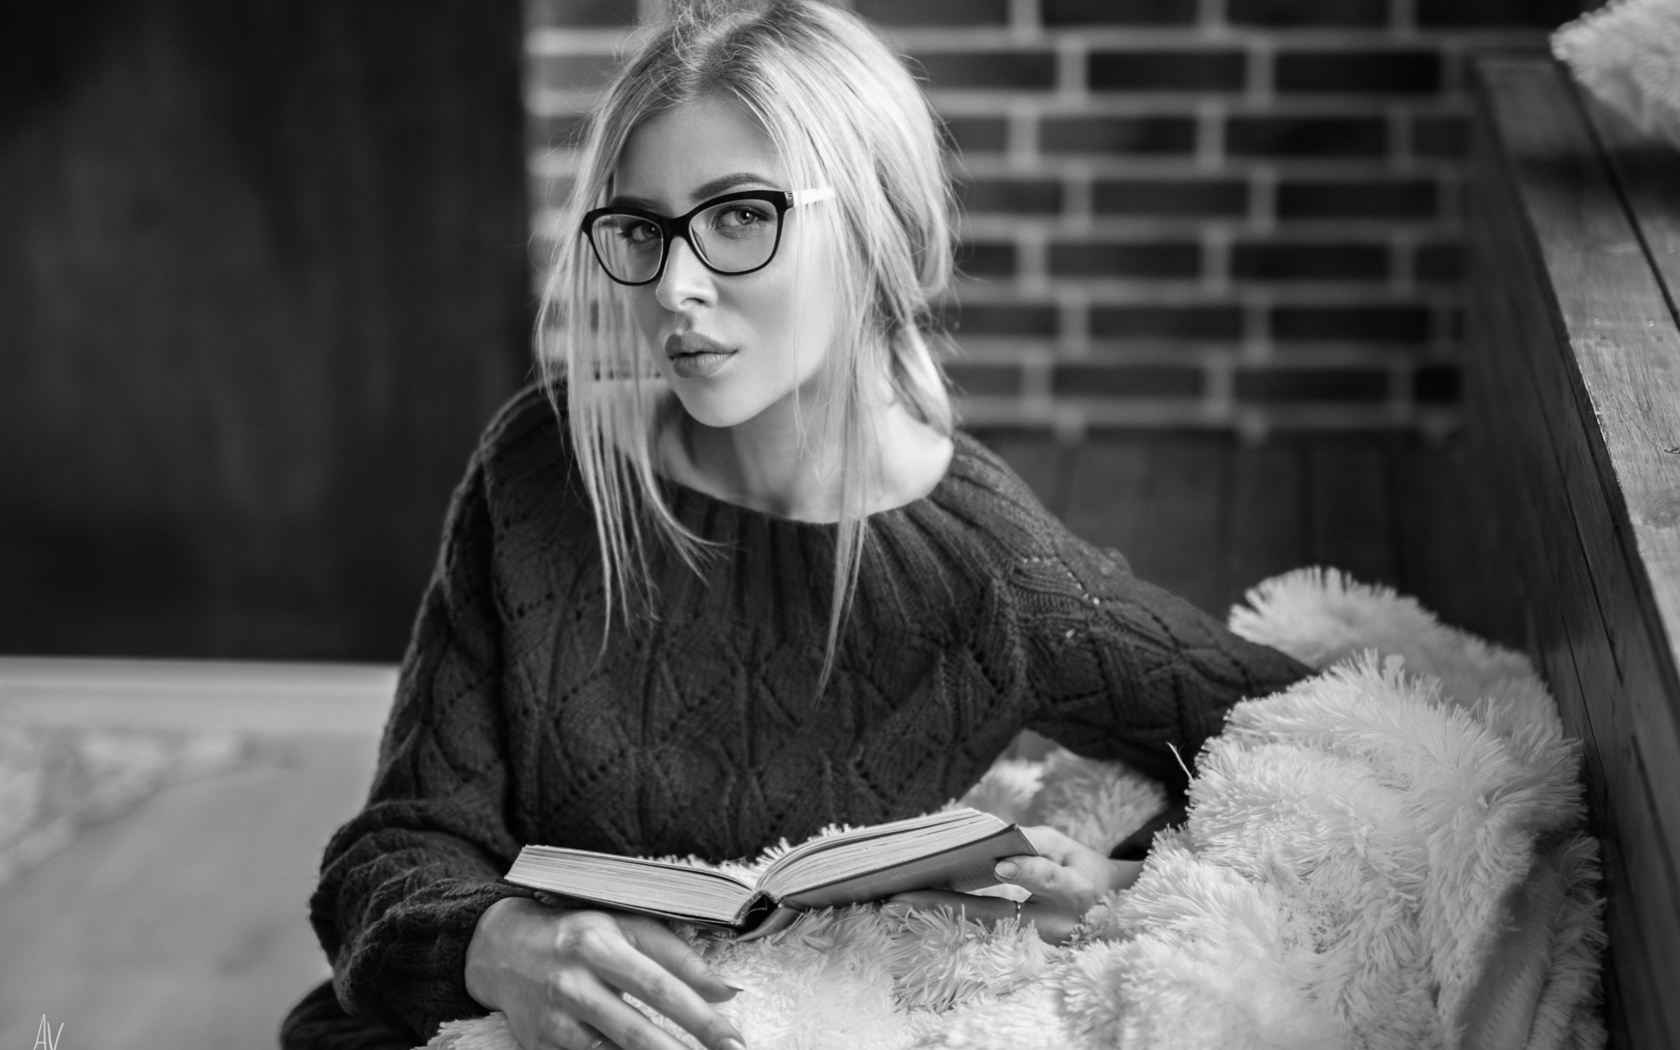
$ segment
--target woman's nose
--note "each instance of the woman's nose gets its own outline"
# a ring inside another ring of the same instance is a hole
[[[715,291],[711,272],[700,260],[686,238],[675,237],[669,247],[664,270],[656,286],[657,301],[668,310],[676,311],[692,305],[712,303]]]

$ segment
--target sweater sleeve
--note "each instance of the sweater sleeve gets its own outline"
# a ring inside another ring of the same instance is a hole
[[[499,898],[531,893],[499,882],[519,847],[506,819],[508,772],[500,698],[500,641],[490,564],[492,533],[482,467],[476,458],[450,506],[442,552],[424,598],[401,670],[367,805],[332,837],[325,851],[319,885],[310,901],[310,920],[332,965],[335,992],[350,1015],[406,1025],[422,1043],[446,1020],[482,1015],[487,1010],[468,995],[464,979],[465,953],[480,915]]]
[[[1063,533],[1047,555],[1027,559],[1017,568],[1015,592],[1029,685],[1035,697],[1029,727],[1090,758],[1121,759],[1181,792],[1189,783],[1185,772],[1207,739],[1221,730],[1227,710],[1241,699],[1268,695],[1312,673],[1311,669],[1278,650],[1244,640],[1188,602],[1136,577],[1118,552],[1099,550]]]

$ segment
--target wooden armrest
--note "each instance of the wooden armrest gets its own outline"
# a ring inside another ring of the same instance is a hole
[[[1477,114],[1472,196],[1470,313],[1466,355],[1467,437],[1475,468],[1491,492],[1526,618],[1527,646],[1554,689],[1568,730],[1583,740],[1593,829],[1603,841],[1611,970],[1607,982],[1612,1046],[1680,1046],[1680,1004],[1668,987],[1680,967],[1680,540],[1680,325],[1675,310],[1680,275],[1680,154],[1639,138],[1617,117],[1581,96],[1560,66],[1545,58],[1503,58],[1476,63]]]

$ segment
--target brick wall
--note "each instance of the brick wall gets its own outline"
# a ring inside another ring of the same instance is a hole
[[[1542,49],[1549,30],[1579,12],[1581,0],[852,0],[917,62],[962,154],[956,168],[965,205],[961,281],[949,315],[962,353],[951,369],[969,425],[1051,427],[1071,437],[1091,427],[1215,427],[1259,437],[1278,429],[1416,428],[1437,435],[1455,426],[1466,141],[1465,58],[1472,50]],[[637,5],[635,0],[532,0],[529,38],[533,189],[540,215],[567,191],[568,143]]]

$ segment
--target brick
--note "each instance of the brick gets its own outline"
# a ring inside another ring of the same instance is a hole
[[[1187,117],[1165,116],[1141,116],[1137,117],[1080,117],[1043,119],[1040,130],[1040,147],[1045,153],[1068,154],[1116,153],[1121,154],[1188,154],[1194,149],[1196,133],[1194,119]]]
[[[1284,180],[1277,187],[1276,205],[1279,219],[1427,219],[1438,215],[1440,207],[1440,196],[1437,185],[1430,180],[1396,178],[1392,179]]]
[[[1271,330],[1274,340],[1281,342],[1341,341],[1387,343],[1417,343],[1427,341],[1430,332],[1429,312],[1423,306],[1372,304],[1349,306],[1275,306],[1271,313]]]
[[[535,74],[539,86],[547,90],[569,92],[586,92],[601,89],[617,70],[618,63],[614,56],[607,54],[581,54],[577,55],[540,55],[535,62]]]
[[[1454,404],[1459,400],[1461,374],[1457,367],[1446,365],[1426,365],[1418,368],[1413,374],[1413,400],[1418,403],[1432,405]]]
[[[902,0],[854,0],[852,7],[857,13],[879,24],[889,26],[966,26],[1007,25],[1009,20],[1009,0],[915,0],[909,3]]]
[[[945,371],[960,395],[1019,397],[1022,393],[1022,375],[1019,365],[995,363],[956,362],[945,366]]]
[[[1416,15],[1418,25],[1426,27],[1529,27],[1550,30],[1580,15],[1582,8],[1581,0],[1417,0]]]
[[[1440,191],[1441,199],[1441,215],[1449,217],[1459,217],[1465,215],[1469,200],[1469,184],[1461,178],[1449,176],[1443,179]]]
[[[587,117],[580,115],[546,116],[528,120],[527,127],[530,146],[539,149],[555,149],[574,148],[580,145],[587,130]]]
[[[1413,276],[1415,280],[1428,283],[1455,283],[1461,280],[1464,274],[1464,246],[1458,242],[1440,242],[1420,245],[1415,254],[1413,262]]]
[[[1200,244],[1188,242],[1058,242],[1050,245],[1049,268],[1053,276],[1086,277],[1124,277],[1150,279],[1193,278],[1201,274],[1202,254]]]
[[[1008,131],[1007,121],[1002,118],[978,117],[946,117],[943,122],[957,149],[965,153],[979,153],[1002,152],[1007,149]]]
[[[1229,154],[1240,156],[1303,157],[1372,157],[1384,155],[1387,148],[1387,136],[1384,121],[1375,117],[1317,117],[1241,116],[1227,119],[1226,148]]]
[[[529,24],[534,27],[579,28],[617,28],[632,25],[638,17],[638,0],[533,0],[525,7]]]
[[[1053,28],[1092,25],[1194,25],[1198,19],[1198,0],[1040,0],[1041,15],[1044,25]]]
[[[1422,95],[1439,92],[1442,82],[1441,59],[1437,52],[1424,50],[1315,50],[1308,51],[1283,51],[1275,57],[1275,84],[1277,91],[1284,94],[1343,93],[1391,95]]]
[[[1226,19],[1230,24],[1287,28],[1350,27],[1382,27],[1388,24],[1388,0],[1226,0]]]
[[[1134,92],[1167,91],[1223,92],[1241,91],[1245,86],[1246,56],[1240,51],[1216,50],[1134,50],[1120,51],[1094,51],[1087,58],[1088,85],[1092,91],[1121,91]]]
[[[1202,369],[1187,365],[1149,364],[1112,364],[1080,363],[1057,365],[1052,374],[1052,392],[1058,396],[1118,398],[1201,398],[1206,388]]]
[[[1368,369],[1300,368],[1270,368],[1266,369],[1240,369],[1235,376],[1235,396],[1239,402],[1288,403],[1309,402],[1373,402],[1385,400],[1388,392],[1388,377],[1385,371]]]
[[[1413,154],[1422,157],[1445,158],[1461,158],[1467,156],[1469,139],[1469,124],[1466,118],[1458,116],[1428,116],[1416,118],[1412,124],[1411,142]]]
[[[1347,243],[1302,243],[1240,242],[1232,246],[1231,266],[1232,276],[1240,280],[1378,280],[1386,278],[1389,272],[1389,250],[1386,245]]]
[[[1229,341],[1241,337],[1242,315],[1239,307],[1223,304],[1185,306],[1099,306],[1092,309],[1090,323],[1092,337],[1120,339],[1150,338]]]
[[[1062,209],[1062,185],[1058,180],[1046,178],[980,178],[957,182],[956,190],[963,207],[972,213],[1055,214]]]
[[[1100,179],[1094,183],[1092,193],[1093,210],[1100,215],[1179,217],[1228,217],[1245,215],[1249,207],[1249,190],[1246,182],[1239,179]]]
[[[1050,337],[1057,333],[1057,309],[1049,304],[999,304],[965,303],[958,307],[948,307],[941,312],[950,328],[960,336],[1027,336]]]
[[[1042,50],[999,51],[927,52],[914,56],[934,89],[951,89],[1046,90],[1055,87],[1055,57],[1051,52]]]
[[[969,275],[985,277],[1013,277],[1017,267],[1017,248],[1010,242],[984,241],[980,242],[965,242],[958,247],[957,264],[961,271]]]
[[[995,447],[997,443],[1025,439],[1043,443],[1053,444],[1060,439],[1052,423],[1043,419],[1026,416],[1017,416],[1013,418],[990,419],[981,424],[969,419],[964,421],[963,428],[989,447]]]

